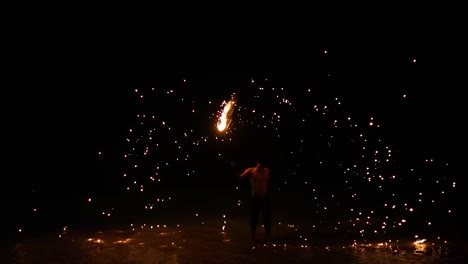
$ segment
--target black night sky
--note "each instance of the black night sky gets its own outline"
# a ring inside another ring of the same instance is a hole
[[[249,185],[236,179],[235,173],[252,165],[259,149],[272,173],[272,192],[279,208],[288,208],[295,217],[307,221],[321,232],[344,232],[351,239],[385,239],[401,236],[414,238],[415,234],[446,239],[460,239],[465,220],[463,202],[467,197],[465,173],[466,143],[464,86],[459,82],[460,71],[455,62],[456,51],[407,49],[367,48],[352,49],[326,45],[320,48],[312,47],[307,54],[292,54],[270,61],[279,67],[256,67],[254,62],[246,61],[232,71],[215,70],[216,60],[210,61],[212,69],[196,68],[173,69],[157,63],[151,64],[136,54],[134,59],[119,60],[108,54],[93,62],[89,55],[78,62],[89,61],[82,67],[69,65],[42,70],[17,80],[10,98],[15,102],[7,112],[5,164],[2,180],[2,200],[5,223],[1,227],[12,236],[44,230],[53,232],[63,227],[109,226],[194,213],[198,210],[207,214],[235,213],[236,208],[245,206]],[[215,126],[224,100],[228,101],[234,93],[238,97],[228,133],[216,131]],[[276,215],[289,215],[284,209]]]

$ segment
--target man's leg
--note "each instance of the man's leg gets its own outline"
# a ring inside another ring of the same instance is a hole
[[[270,203],[268,198],[267,198],[262,201],[262,216],[265,230],[267,238],[270,239],[271,235],[271,214]]]
[[[257,222],[258,220],[258,216],[260,208],[259,200],[255,198],[252,198],[251,201],[251,210],[250,223],[250,227],[252,239],[255,239]]]

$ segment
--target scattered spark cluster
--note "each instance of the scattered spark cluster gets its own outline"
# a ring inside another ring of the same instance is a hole
[[[433,233],[440,239],[444,224],[456,213],[452,207],[451,195],[457,187],[455,177],[445,172],[449,165],[446,161],[424,156],[414,158],[418,161],[409,164],[401,156],[400,150],[388,142],[385,136],[385,121],[373,116],[356,115],[348,108],[353,102],[349,99],[320,94],[320,88],[313,85],[304,88],[277,84],[273,79],[253,78],[235,91],[226,91],[222,96],[199,93],[189,79],[175,80],[172,87],[135,87],[132,96],[136,106],[134,120],[128,127],[124,150],[121,156],[124,167],[120,175],[116,175],[115,180],[122,182],[122,193],[140,193],[143,203],[133,205],[156,213],[158,208],[170,204],[183,196],[181,189],[205,186],[204,192],[223,188],[233,195],[224,212],[247,205],[246,196],[240,195],[239,183],[230,184],[229,178],[233,178],[229,168],[245,169],[236,167],[245,151],[254,151],[258,147],[265,148],[274,162],[270,163],[275,179],[274,191],[280,193],[294,191],[304,193],[303,200],[299,201],[312,229],[346,233],[355,238],[386,238],[394,234],[404,234],[426,236]],[[99,212],[106,217],[111,217],[119,209],[118,205]],[[222,230],[227,229],[228,214],[220,213]],[[96,202],[92,195],[85,200],[90,204]],[[197,213],[195,218],[203,225],[204,221]],[[399,100],[407,100],[408,94],[402,94]],[[105,156],[107,152],[99,150],[96,155]],[[102,241],[90,239],[94,244]]]
[[[246,84],[245,90],[241,91],[240,103],[217,98],[198,100],[194,97],[185,97],[184,90],[191,89],[189,82],[179,90],[158,88],[144,89],[135,89],[135,96],[143,105],[159,104],[154,98],[164,101],[173,101],[175,107],[159,112],[144,112],[137,114],[135,126],[129,129],[128,144],[129,152],[124,155],[130,168],[121,175],[128,180],[125,189],[142,192],[167,181],[185,181],[183,177],[209,177],[200,165],[199,153],[204,153],[204,160],[227,164],[231,155],[229,146],[238,143],[247,130],[264,130],[263,135],[269,135],[271,145],[281,145],[283,154],[287,157],[283,164],[289,168],[289,173],[281,175],[281,183],[274,187],[279,191],[291,189],[301,189],[308,192],[305,209],[316,214],[318,220],[312,223],[317,228],[329,227],[335,230],[347,231],[363,237],[391,233],[395,230],[413,230],[415,225],[421,225],[420,232],[442,224],[443,215],[449,218],[453,214],[447,196],[456,185],[451,176],[443,173],[441,169],[449,164],[441,164],[429,157],[421,157],[419,163],[408,165],[398,158],[399,151],[386,142],[379,132],[383,123],[370,115],[367,119],[347,113],[341,98],[330,98],[321,102],[315,99],[314,87],[305,89],[301,92],[288,93],[287,87],[275,87],[266,80],[258,81],[252,80],[251,85]],[[192,118],[209,118],[208,124],[214,124],[218,121],[218,132],[227,129],[226,135],[191,125],[187,120]],[[155,198],[153,203],[144,207],[151,210],[157,203],[170,202],[169,194],[167,199]],[[324,177],[333,178],[332,187],[321,181]],[[174,112],[179,113],[187,119],[170,119]],[[241,207],[243,200],[233,196],[234,203]],[[333,212],[339,212],[340,217],[332,217]],[[194,117],[195,113],[203,113],[202,117]],[[232,118],[226,118],[227,113],[233,113]],[[439,169],[439,174],[430,173]],[[214,105],[221,105],[217,110]],[[313,157],[318,152],[318,157]]]

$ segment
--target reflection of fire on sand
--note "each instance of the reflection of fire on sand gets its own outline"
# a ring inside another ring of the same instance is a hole
[[[228,219],[226,229],[224,222],[226,218],[212,217],[200,214],[185,217],[183,223],[175,224],[154,223],[142,224],[132,224],[122,228],[97,231],[76,230],[72,229],[60,236],[54,234],[32,237],[15,244],[0,244],[0,263],[69,263],[71,259],[78,263],[190,263],[353,263],[440,263],[441,259],[451,263],[467,263],[452,261],[461,259],[455,256],[439,254],[435,249],[432,254],[414,254],[411,242],[373,243],[327,243],[320,237],[315,236],[296,225],[278,225],[277,239],[269,243],[259,243],[253,247],[248,240],[244,221],[237,219]],[[419,240],[417,244],[423,244]]]

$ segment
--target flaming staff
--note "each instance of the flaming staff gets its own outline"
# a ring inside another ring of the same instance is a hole
[[[232,120],[232,115],[233,113],[236,100],[233,96],[232,98],[229,102],[224,101],[222,105],[223,109],[218,119],[217,125],[216,126],[218,130],[218,131],[222,132],[227,130]]]

